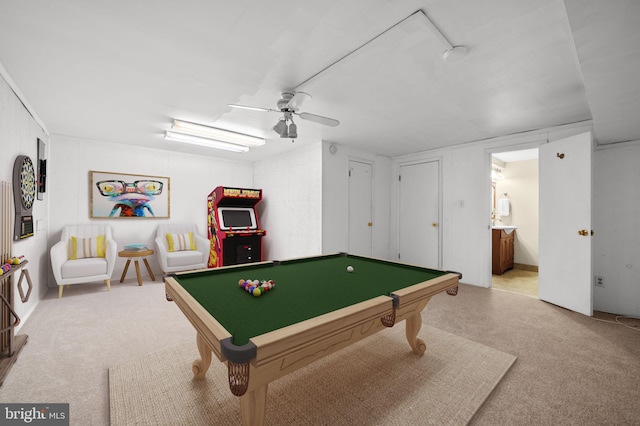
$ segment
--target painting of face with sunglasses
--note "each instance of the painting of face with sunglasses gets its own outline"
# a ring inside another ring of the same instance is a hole
[[[137,180],[133,182],[126,182],[122,180],[101,180],[96,183],[97,189],[102,196],[109,198],[114,204],[108,217],[145,217],[147,216],[154,217],[155,214],[150,204],[163,190],[163,182],[156,180]]]

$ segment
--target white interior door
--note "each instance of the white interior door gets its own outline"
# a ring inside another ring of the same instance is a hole
[[[432,268],[440,268],[440,262],[440,218],[440,197],[439,164],[438,160],[422,163],[400,166],[399,196],[399,239],[398,244],[399,250],[398,257],[401,262]]]
[[[372,256],[372,210],[373,206],[372,201],[372,164],[355,161],[349,161],[349,209],[348,238],[348,253],[367,256]]]
[[[590,132],[542,145],[539,150],[539,174],[540,178],[539,219],[539,299],[590,316],[593,312],[591,213],[592,179],[592,136]]]

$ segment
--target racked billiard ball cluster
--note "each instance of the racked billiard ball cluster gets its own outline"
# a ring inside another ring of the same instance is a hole
[[[256,297],[258,297],[264,293],[269,291],[275,286],[275,282],[272,280],[261,280],[263,281],[255,280],[248,280],[240,279],[238,283],[240,287],[249,293]]]

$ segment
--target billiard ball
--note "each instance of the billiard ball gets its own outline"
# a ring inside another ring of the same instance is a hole
[[[346,271],[350,273],[354,271],[354,269],[350,264],[348,267],[347,265]]]
[[[254,288],[252,292],[253,296],[258,297],[261,295],[261,291],[259,287],[255,287],[257,288]]]

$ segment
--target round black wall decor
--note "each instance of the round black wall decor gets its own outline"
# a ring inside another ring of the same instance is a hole
[[[21,240],[34,235],[33,217],[31,213],[36,194],[37,185],[35,168],[30,158],[24,155],[19,155],[14,163],[13,178],[13,186],[15,213],[14,240]]]

